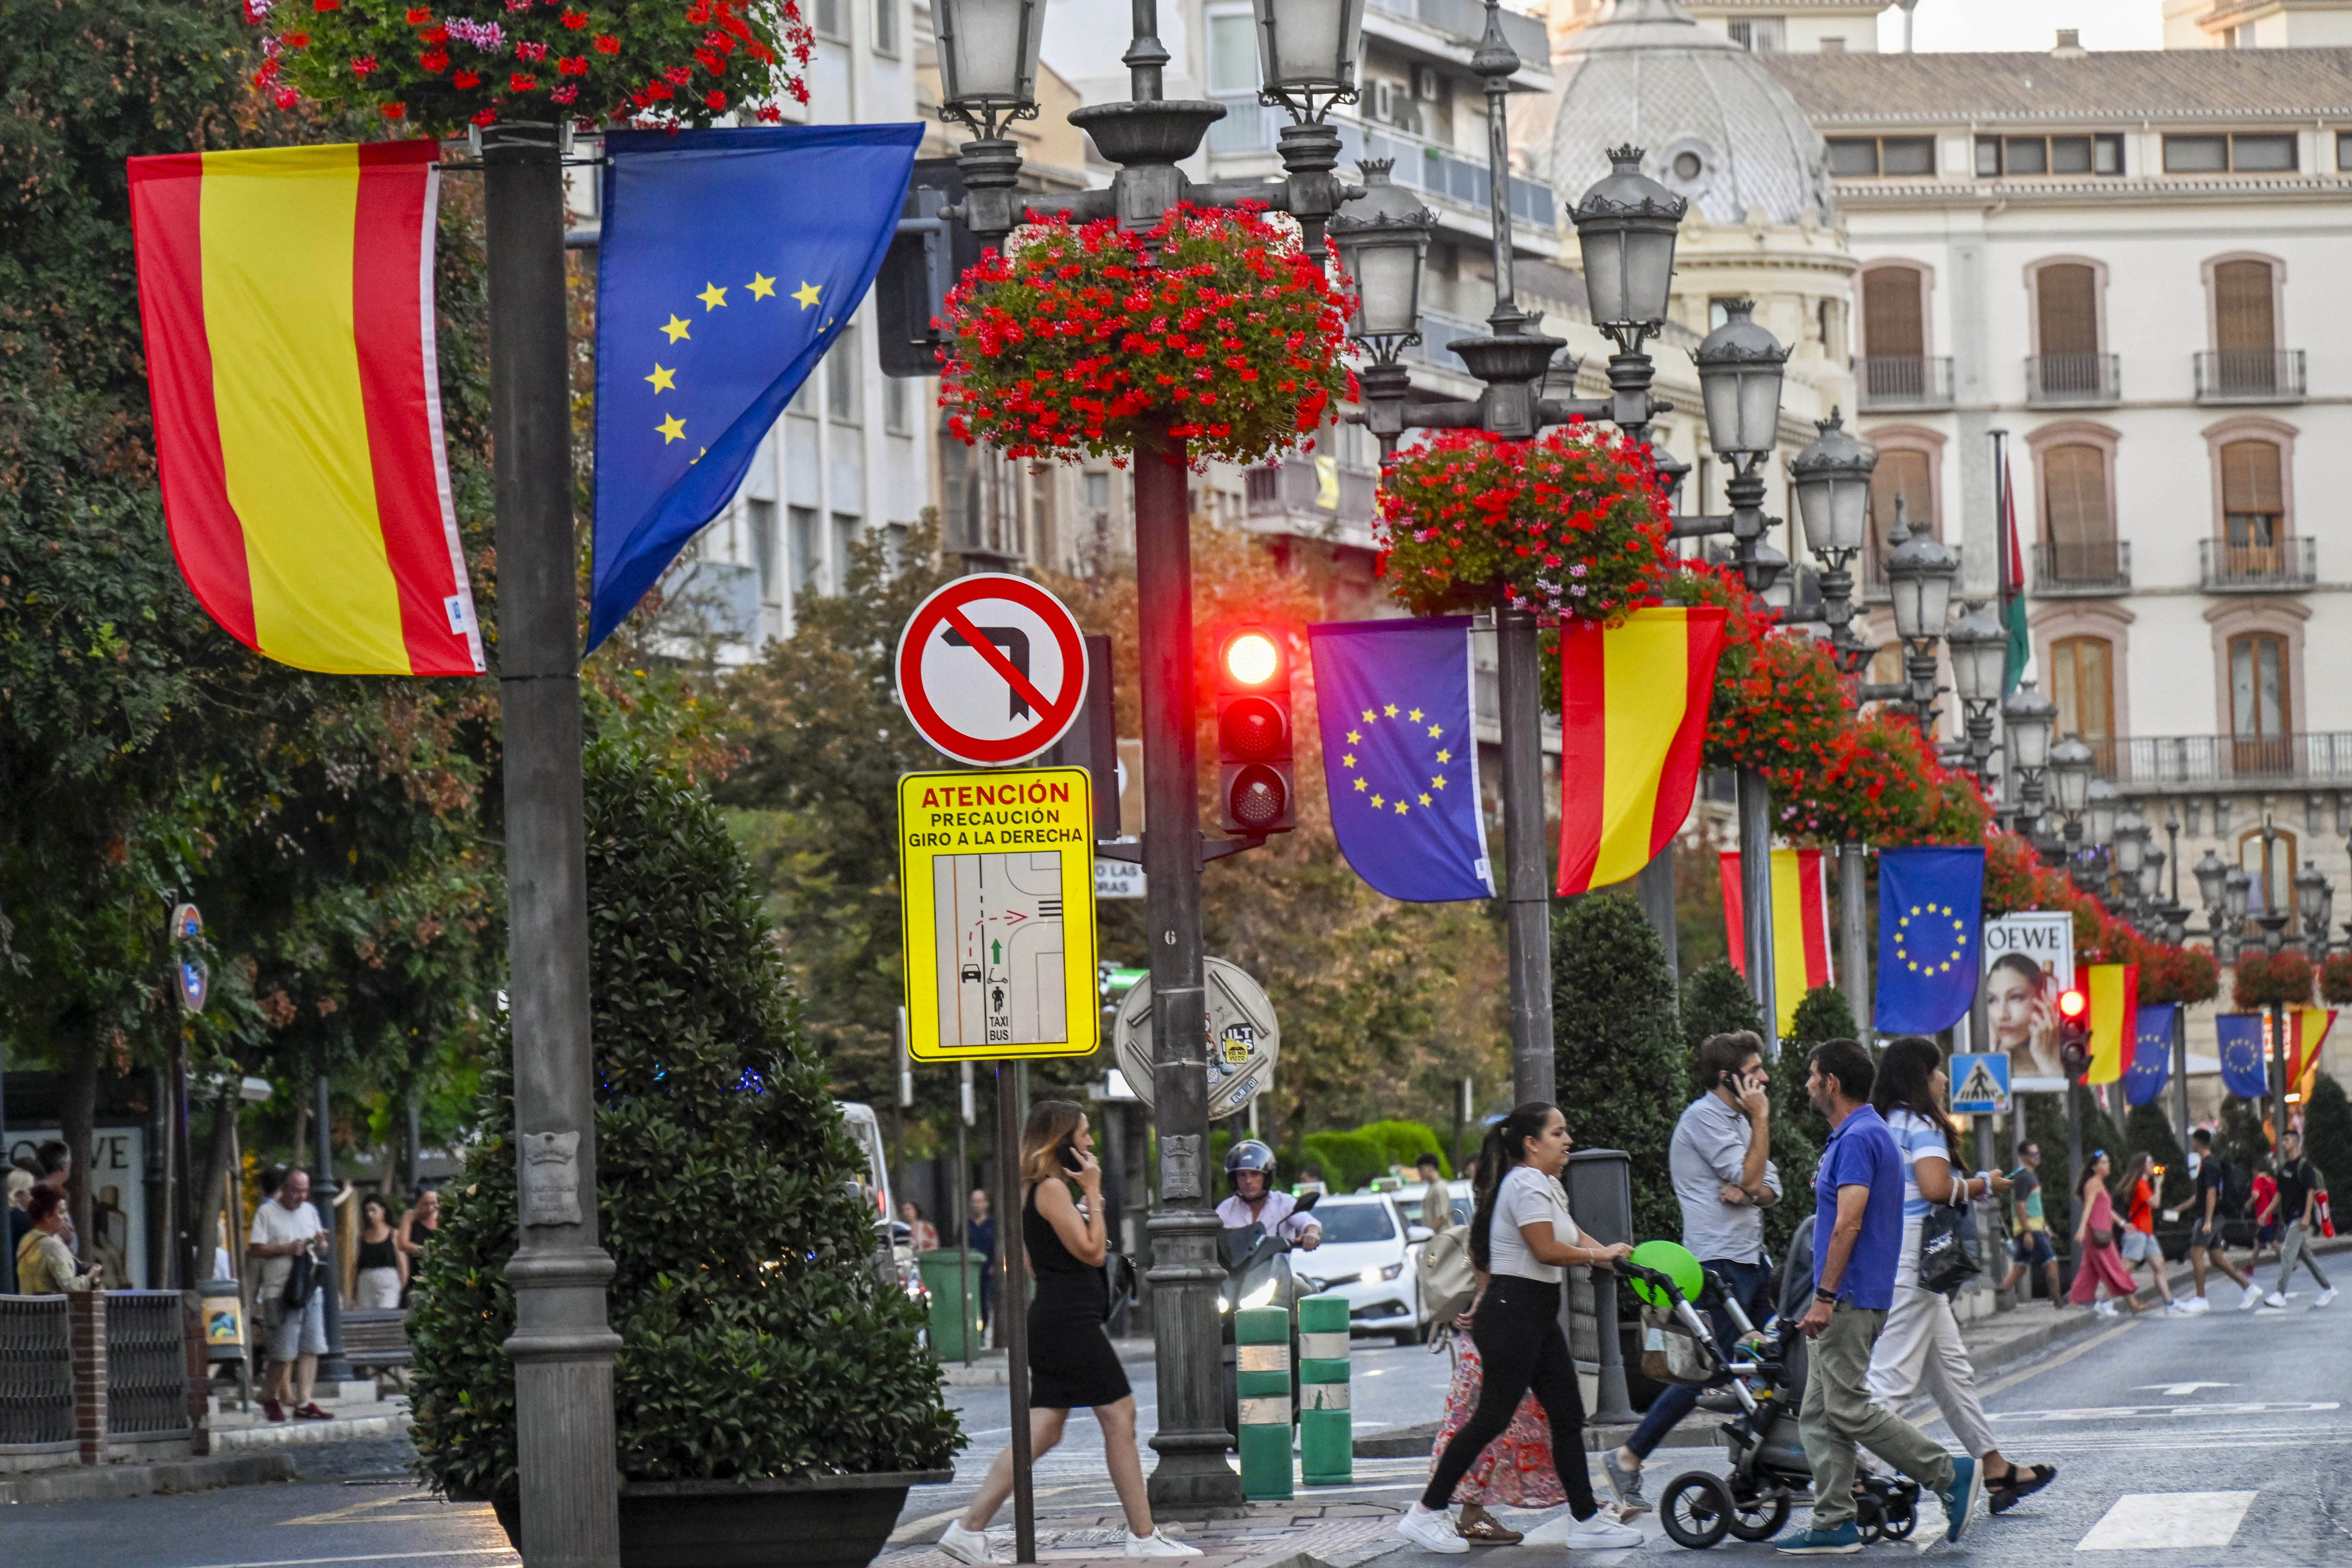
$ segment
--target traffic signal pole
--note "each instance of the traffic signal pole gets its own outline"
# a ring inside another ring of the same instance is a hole
[[[1503,773],[1511,1048],[1514,1103],[1556,1100],[1550,947],[1549,870],[1542,784],[1539,642],[1535,613],[1530,610],[1505,608],[1496,611],[1498,695]]]
[[[1149,1219],[1159,1423],[1148,1496],[1155,1517],[1191,1519],[1235,1516],[1244,1510],[1239,1476],[1224,1460],[1230,1438],[1223,1423],[1217,1289],[1224,1277],[1215,1251],[1220,1225],[1213,1210],[1208,1132],[1200,816],[1187,472],[1183,441],[1164,434],[1157,443],[1138,443],[1134,485],[1146,825],[1143,842],[1152,1011],[1154,1116],[1159,1136],[1159,1204]]]

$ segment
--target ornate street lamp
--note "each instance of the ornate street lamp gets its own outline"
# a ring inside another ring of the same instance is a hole
[[[2224,910],[2225,879],[2231,868],[2210,847],[2192,869],[2199,891],[2200,903],[2215,917],[2217,924]]]
[[[2025,679],[2001,700],[2005,772],[2013,784],[2011,823],[2018,830],[2031,832],[2042,816],[2046,803],[2045,781],[2057,709],[2053,701],[2037,691],[2034,679]]]
[[[2223,881],[2223,907],[2226,920],[2233,931],[2241,928],[2247,916],[2251,901],[2252,875],[2242,867],[2231,867],[2226,870]]]
[[[2120,797],[2114,785],[2106,778],[2095,776],[2089,786],[2087,794],[2085,826],[2089,841],[2095,848],[2110,847],[2116,841]]]
[[[2086,805],[2095,760],[2091,749],[2076,736],[2069,735],[2050,750],[2048,766],[2054,782],[2057,807],[2065,822],[2065,836],[2070,848],[2082,841],[2081,818]]]
[[[999,141],[1004,125],[1037,117],[1035,84],[1046,5],[1043,0],[935,0],[934,15],[943,118],[951,118],[971,129],[984,142]]]
[[[1435,215],[1403,187],[1391,182],[1392,160],[1369,160],[1360,163],[1364,195],[1350,201],[1328,224],[1329,237],[1343,269],[1356,286],[1357,306],[1349,334],[1371,353],[1375,367],[1394,367],[1402,349],[1420,343],[1420,295],[1430,237],[1437,222]]]
[[[1875,650],[1853,635],[1853,574],[1848,567],[1865,544],[1869,488],[1877,453],[1844,430],[1840,412],[1833,408],[1828,420],[1817,422],[1817,437],[1800,451],[1789,467],[1806,545],[1822,565],[1819,580],[1832,656],[1843,674],[1857,675]]]
[[[2139,893],[2150,847],[2151,832],[2144,817],[2127,807],[2117,815],[2114,823],[2112,843],[2114,869],[2134,897]]]
[[[2298,911],[2304,930],[2306,954],[2316,963],[2326,957],[2333,897],[2329,879],[2317,870],[2314,862],[2306,861],[2305,868],[2294,879]]]
[[[1988,763],[1993,752],[1994,710],[2000,701],[2007,656],[2008,636],[1988,602],[1967,605],[1964,615],[1945,634],[1954,670],[1954,684],[1964,710],[1967,752],[1973,773],[1984,784]]]
[[[1589,189],[1570,215],[1577,232],[1591,317],[1595,326],[1611,334],[1623,353],[1637,353],[1642,341],[1660,329],[1667,313],[1679,226],[1687,210],[1687,202],[1640,171],[1643,151],[1629,144],[1609,150],[1612,173]]]
[[[1947,630],[1951,586],[1959,568],[1958,556],[1924,531],[1911,533],[1902,498],[1898,495],[1892,549],[1885,565],[1897,635],[1906,648],[1906,675],[1910,688],[1906,700],[1917,717],[1923,732],[1932,733],[1936,711],[1937,645]]]
[[[1358,100],[1356,71],[1361,32],[1363,0],[1255,0],[1262,77],[1261,103],[1286,108],[1302,120],[1318,122],[1333,104]]]

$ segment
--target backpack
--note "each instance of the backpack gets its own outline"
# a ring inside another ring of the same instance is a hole
[[[2216,1159],[2221,1173],[2220,1199],[2217,1207],[2216,1219],[2250,1217],[2252,1191],[2249,1175],[2232,1163],[2220,1162]]]
[[[1469,1251],[1469,1228],[1465,1226],[1454,1226],[1437,1234],[1423,1246],[1418,1266],[1422,1298],[1428,1310],[1432,1331],[1451,1323],[1472,1304],[1477,1289]]]

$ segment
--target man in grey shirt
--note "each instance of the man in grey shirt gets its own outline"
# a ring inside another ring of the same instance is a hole
[[[1760,1324],[1769,1316],[1769,1264],[1765,1253],[1761,1209],[1781,1196],[1780,1178],[1769,1158],[1769,1108],[1760,1038],[1750,1031],[1710,1036],[1698,1052],[1697,1077],[1708,1088],[1684,1110],[1670,1144],[1670,1169],[1683,1219],[1683,1243],[1737,1300],[1752,1322]],[[1671,1384],[1659,1394],[1625,1446],[1606,1455],[1603,1466],[1621,1503],[1646,1509],[1641,1488],[1642,1464],[1672,1427],[1696,1405],[1700,1389]],[[1728,1356],[1738,1330],[1727,1312],[1716,1309],[1707,1312],[1719,1345]]]

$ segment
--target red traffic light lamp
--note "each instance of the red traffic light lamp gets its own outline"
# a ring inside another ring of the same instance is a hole
[[[2061,1066],[2071,1081],[2081,1082],[2086,1075],[2091,1059],[2087,994],[2081,987],[2070,987],[2061,992],[2057,1002]]]
[[[2087,1011],[2088,1004],[2085,993],[2078,988],[2069,988],[2062,992],[2058,999],[2058,1010],[2067,1022],[2075,1022],[2083,1019]]]
[[[1219,641],[1216,664],[1216,716],[1221,826],[1226,830],[1256,836],[1291,830],[1296,825],[1289,655],[1286,637],[1263,626],[1249,625],[1228,631]]]

